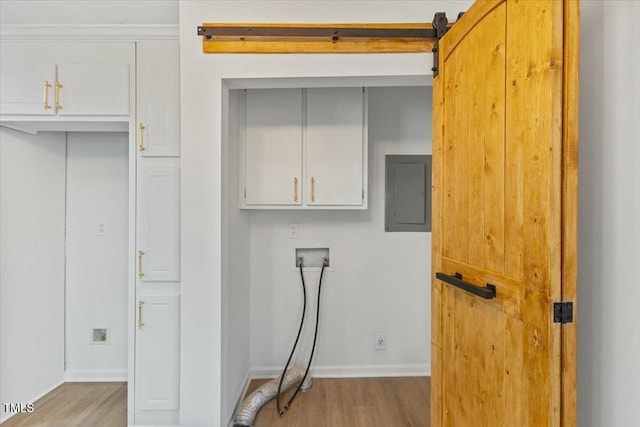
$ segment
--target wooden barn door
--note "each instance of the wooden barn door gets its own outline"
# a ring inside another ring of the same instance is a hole
[[[439,41],[439,74],[434,80],[433,196],[432,361],[432,426],[507,426],[511,427],[575,425],[575,323],[554,323],[554,302],[575,298],[576,264],[577,148],[577,1],[548,0],[478,0]]]

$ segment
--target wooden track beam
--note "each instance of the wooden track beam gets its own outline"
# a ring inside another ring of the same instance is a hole
[[[431,23],[339,24],[312,24],[224,23],[204,23],[198,30],[198,34],[203,36],[203,53],[388,53],[431,52],[436,40],[435,31]]]

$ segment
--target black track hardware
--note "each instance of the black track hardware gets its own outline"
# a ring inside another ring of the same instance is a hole
[[[437,35],[435,28],[383,28],[351,27],[347,28],[335,27],[275,27],[247,26],[239,27],[217,26],[198,26],[198,35],[203,36],[208,39],[217,36],[254,37],[325,37],[334,41],[342,37],[363,38],[406,38],[435,39]]]

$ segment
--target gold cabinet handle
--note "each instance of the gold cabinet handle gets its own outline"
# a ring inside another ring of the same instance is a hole
[[[145,303],[144,301],[140,300],[138,303],[138,328],[141,329],[145,325],[143,321],[142,320],[142,308]]]
[[[51,88],[51,84],[47,81],[49,80],[44,80],[43,91],[43,99],[44,109],[51,109],[51,107],[48,102],[48,98],[49,88]]]
[[[63,107],[60,102],[60,89],[64,87],[63,86],[60,82],[56,81],[55,86],[55,101],[56,109],[60,110],[64,108]]]
[[[143,141],[145,126],[141,123],[139,123],[139,151],[142,152],[146,151],[146,147],[144,145],[144,139]]]
[[[139,278],[145,277],[143,276],[145,275],[142,271],[142,258],[145,253],[144,251],[139,250],[138,253],[138,274]]]
[[[294,202],[297,202],[298,200],[298,178],[296,177],[294,177],[294,194],[293,199],[294,197]]]
[[[315,200],[315,181],[314,177],[311,177],[311,201],[314,202]]]

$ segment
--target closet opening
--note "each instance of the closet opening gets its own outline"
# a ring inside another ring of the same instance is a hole
[[[318,340],[310,374],[315,382],[309,396],[334,380],[358,382],[362,379],[397,377],[428,402],[428,377],[430,373],[430,232],[385,231],[386,172],[384,159],[389,155],[431,155],[431,79],[388,77],[374,80],[365,78],[245,79],[227,81],[223,96],[222,177],[222,392],[223,424],[231,422],[244,397],[265,381],[280,376],[297,332],[302,312],[302,292],[296,256],[305,251],[330,252],[331,264],[324,272]],[[307,299],[306,325],[290,366],[306,366],[313,339],[320,264],[304,267]],[[275,399],[263,407],[265,412],[275,411]],[[311,400],[297,399],[293,405],[303,406]]]
[[[72,410],[76,399],[67,402],[65,396],[85,395],[93,402],[105,402],[104,395],[118,395],[126,402],[128,367],[128,328],[130,213],[130,144],[128,132],[59,131],[22,132],[2,126],[0,130],[0,190],[2,241],[1,255],[2,337],[3,390],[36,400],[56,389],[55,399]],[[122,422],[126,424],[126,409],[122,413]],[[19,353],[6,349],[20,349]]]

